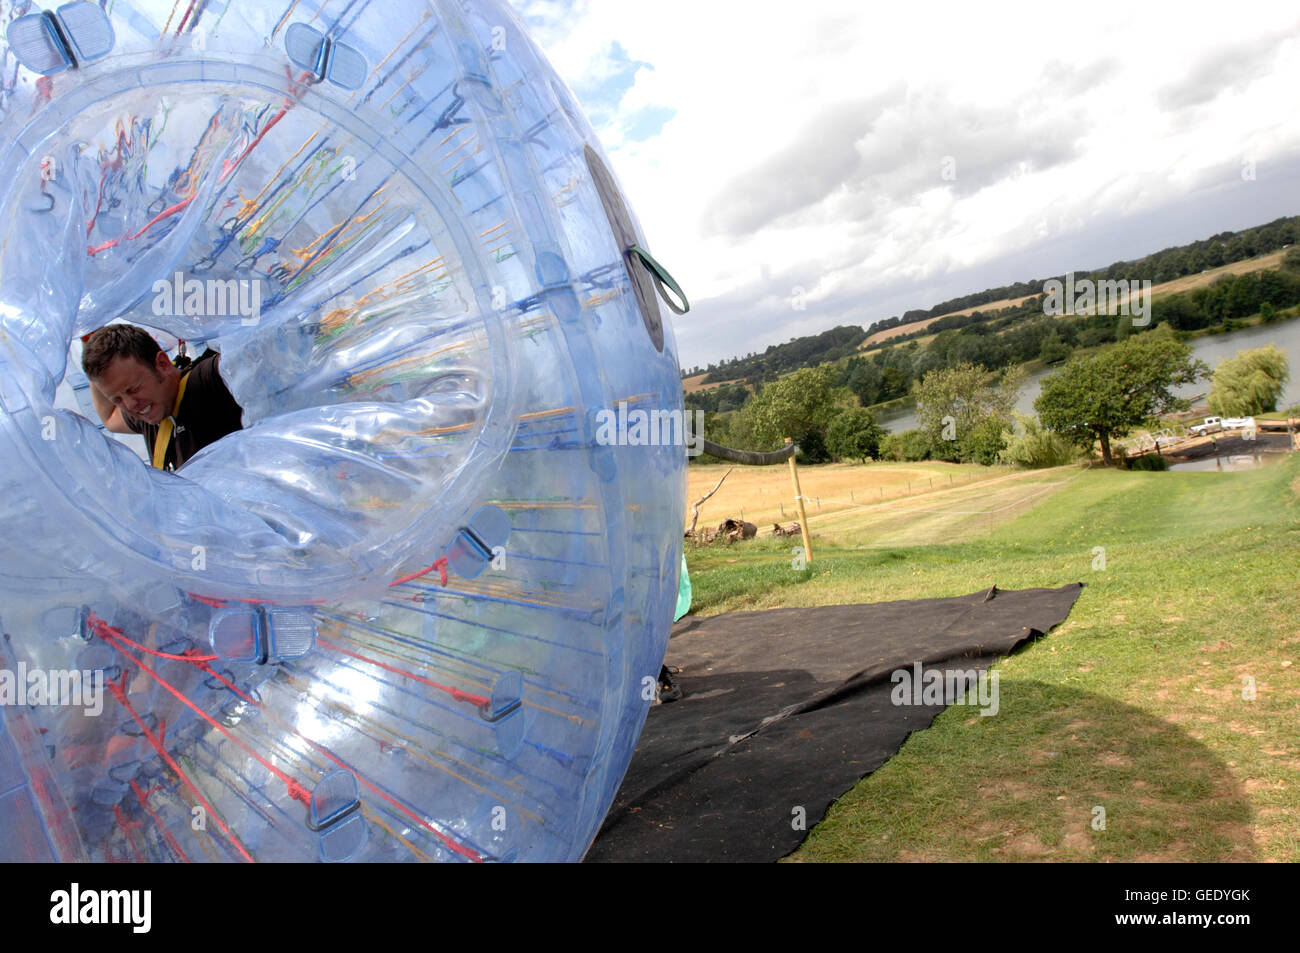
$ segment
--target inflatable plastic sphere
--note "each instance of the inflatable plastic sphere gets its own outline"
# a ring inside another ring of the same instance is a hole
[[[3,247],[0,257],[0,713],[0,859],[115,860],[579,860],[590,844],[623,776],[652,698],[677,598],[686,471],[678,359],[639,233],[578,106],[503,3],[460,0],[234,0],[218,3],[119,0],[51,8],[5,3],[0,137]],[[80,336],[119,319],[221,354],[221,375],[244,411],[244,429],[208,446],[176,472],[155,469],[98,425],[80,363]]]

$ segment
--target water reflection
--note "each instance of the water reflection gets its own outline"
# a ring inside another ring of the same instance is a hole
[[[1283,458],[1286,454],[1271,453],[1265,454],[1217,456],[1173,465],[1168,468],[1169,472],[1182,471],[1207,471],[1228,472],[1255,469],[1275,460]]]

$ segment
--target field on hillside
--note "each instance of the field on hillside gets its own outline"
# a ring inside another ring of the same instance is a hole
[[[1189,275],[1167,282],[1153,286],[1153,296],[1189,291],[1199,287],[1207,286],[1220,277],[1227,275],[1236,275],[1256,271],[1280,268],[1282,259],[1286,252],[1280,250],[1267,255],[1236,262],[1195,275]]]
[[[1053,860],[1076,861],[1300,861],[1300,498],[1300,454],[1254,472],[1146,473],[1070,468],[1026,474],[933,464],[800,469],[805,495],[823,497],[822,514],[810,513],[814,558],[803,570],[794,569],[788,540],[767,539],[687,550],[697,614],[959,595],[987,588],[1055,587],[1082,580],[1086,586],[1067,623],[1000,664],[1000,710],[990,718],[955,705],[835,804],[792,860],[921,861]],[[874,510],[826,507],[827,498],[894,489],[900,480],[929,478],[952,475],[951,489],[926,488]],[[767,483],[738,485],[735,506],[761,507],[778,494],[790,497],[788,469],[771,468]],[[692,489],[708,481],[704,472],[692,475]]]
[[[945,317],[967,315],[977,311],[988,313],[1016,306],[1038,295],[1030,295],[1009,299],[1002,299],[937,316],[927,319],[876,332],[867,337],[859,347],[860,350],[904,334],[908,334],[926,328],[931,324]]]
[[[1221,277],[1265,270],[1276,269],[1280,267],[1284,251],[1279,251],[1268,255],[1236,262],[1194,275],[1190,275],[1152,286],[1151,295],[1153,300],[1165,295],[1185,292],[1210,285]],[[1134,289],[1120,301],[1120,306],[1127,304],[1140,289]]]
[[[835,542],[858,541],[870,545],[896,545],[929,538],[967,538],[1023,511],[1080,473],[1078,468],[1032,471],[925,461],[914,463],[835,464],[797,468],[814,549],[822,539]],[[735,467],[717,492],[701,505],[697,529],[714,528],[729,516],[757,524],[760,539],[772,535],[772,523],[800,520],[788,465],[767,467]],[[712,489],[729,469],[727,465],[692,466],[689,471],[687,527],[692,519],[689,507]]]
[[[1281,250],[1270,254],[1239,261],[1194,275],[1190,275],[1152,286],[1152,299],[1168,294],[1181,293],[1209,285],[1220,277],[1279,268],[1285,252]],[[988,314],[1021,304],[1037,295],[1030,295],[1025,297],[1000,300],[870,334],[858,348],[863,350],[890,339],[924,329],[944,317],[969,314],[978,311]],[[919,344],[927,343],[930,338],[919,339]]]
[[[738,382],[740,379],[705,384],[703,379],[709,375],[706,373],[696,375],[683,379],[683,387],[684,393],[688,394],[703,390],[711,389],[729,384]]]
[[[930,318],[897,326],[872,333],[858,346],[858,350],[865,350],[897,337],[925,329],[931,324],[940,319],[941,315]]]

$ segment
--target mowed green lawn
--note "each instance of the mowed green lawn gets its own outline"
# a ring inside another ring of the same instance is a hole
[[[792,859],[799,861],[1171,860],[1300,861],[1300,501],[1300,454],[1257,471],[1240,473],[1132,473],[1094,469],[1084,473],[979,537],[961,543],[894,546],[872,539],[870,528],[813,543],[816,560],[802,571],[792,567],[791,541],[762,539],[727,548],[687,550],[697,613],[957,595],[996,585],[1005,589],[1087,583],[1067,622],[1000,665],[1000,711],[987,718],[970,706],[952,706],[927,730],[913,734],[895,757],[841,798]]]

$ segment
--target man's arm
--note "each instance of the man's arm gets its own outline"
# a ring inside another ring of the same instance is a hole
[[[106,429],[112,432],[122,434],[133,434],[137,432],[131,429],[125,422],[119,409],[104,395],[100,391],[93,380],[89,380],[90,390],[94,407]]]

